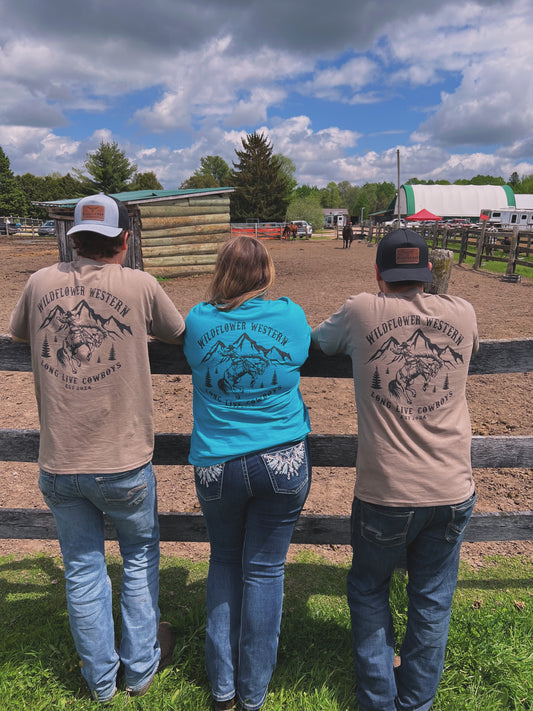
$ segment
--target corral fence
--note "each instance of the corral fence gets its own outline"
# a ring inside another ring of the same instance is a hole
[[[37,235],[38,228],[43,224],[44,220],[36,218],[23,217],[19,216],[8,215],[6,216],[0,216],[0,235],[8,235],[8,227],[6,223],[7,220],[12,227],[17,225],[17,233],[29,234],[33,236]]]
[[[231,223],[231,236],[234,237],[243,235],[254,237],[260,239],[283,239],[283,231],[287,223],[285,222],[254,222],[252,223]]]
[[[474,258],[473,269],[479,269],[484,261],[499,262],[506,264],[505,278],[510,281],[519,281],[520,277],[516,277],[516,267],[519,265],[533,270],[533,231],[520,229],[516,226],[511,230],[490,228],[485,221],[480,227],[454,227],[444,223],[435,222],[421,227],[413,228],[431,244],[433,249],[440,248],[449,250],[458,255],[458,263],[462,264],[468,256]],[[369,242],[377,242],[393,228],[380,224],[371,224],[367,236]]]
[[[472,462],[474,468],[492,468],[497,478],[499,468],[533,468],[533,436],[474,436],[472,443]],[[533,338],[503,341],[481,340],[479,352],[472,358],[469,373],[474,375],[506,373],[531,372],[533,365]],[[466,532],[466,541],[533,540],[533,511],[513,512],[474,513]],[[54,539],[56,534],[52,515],[48,510],[2,508],[0,512],[0,539]],[[293,536],[293,543],[318,544],[348,544],[350,540],[349,517],[337,515],[320,516],[303,514],[300,518]],[[357,437],[352,435],[326,434],[310,434],[313,465],[319,467],[356,467]],[[160,512],[161,541],[207,542],[206,531],[201,513],[176,512]],[[0,453],[3,461],[34,462],[38,460],[39,430],[2,429],[0,433]],[[158,433],[155,437],[154,465],[187,465],[190,433]],[[348,356],[327,357],[318,351],[312,351],[301,372],[303,378],[352,378],[352,365]],[[191,374],[181,347],[150,340],[149,347],[152,374]],[[14,342],[8,337],[0,335],[0,371],[31,371],[30,346]],[[112,526],[107,524],[106,538],[116,538]]]

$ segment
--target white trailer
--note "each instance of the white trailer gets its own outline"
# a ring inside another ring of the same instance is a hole
[[[533,209],[518,209],[509,207],[498,209],[482,209],[481,214],[487,217],[482,219],[488,219],[488,224],[497,228],[510,229],[517,226],[522,230],[533,230]]]

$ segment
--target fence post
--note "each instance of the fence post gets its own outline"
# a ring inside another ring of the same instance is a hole
[[[513,233],[511,238],[511,242],[509,250],[509,257],[506,269],[506,276],[509,276],[515,273],[516,264],[518,252],[519,236],[519,230],[518,226],[513,228]]]
[[[431,249],[429,256],[429,260],[432,264],[432,271],[433,281],[425,284],[424,290],[426,293],[435,294],[446,294],[448,289],[449,281],[451,276],[454,259],[454,255],[451,250],[441,249]]]
[[[475,257],[473,268],[475,270],[479,269],[482,259],[485,243],[486,224],[484,223],[482,227],[481,233],[478,239],[476,256]]]

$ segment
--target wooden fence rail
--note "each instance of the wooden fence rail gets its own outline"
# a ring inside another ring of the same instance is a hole
[[[472,462],[474,468],[533,468],[533,436],[476,436],[472,442]],[[470,375],[527,372],[533,371],[533,338],[502,341],[482,340],[478,354],[471,360]],[[466,541],[533,540],[533,511],[514,513],[474,513],[466,533]],[[23,539],[48,539],[57,537],[52,516],[47,510],[0,508],[0,538]],[[345,516],[317,516],[304,514],[300,518],[292,539],[294,543],[321,544],[349,544],[349,518]],[[310,439],[313,465],[319,467],[354,467],[357,453],[357,437],[353,435],[311,434]],[[162,541],[206,541],[207,537],[202,515],[194,513],[161,512],[159,516]],[[0,429],[0,458],[4,461],[36,462],[38,453],[39,430]],[[156,433],[153,463],[159,465],[187,465],[190,437],[188,433]],[[184,357],[182,348],[150,340],[149,347],[152,374],[190,374],[190,369]],[[312,351],[302,370],[302,377],[319,377],[352,378],[352,368],[350,358],[342,356],[328,357],[317,351]],[[28,345],[13,343],[9,337],[0,336],[0,371],[31,371],[30,349]],[[106,529],[106,536],[112,540],[116,536],[110,523]]]

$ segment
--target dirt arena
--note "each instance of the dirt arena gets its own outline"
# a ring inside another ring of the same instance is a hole
[[[326,239],[322,241],[268,241],[277,272],[272,297],[289,296],[304,308],[312,327],[335,311],[350,294],[376,290],[374,272],[375,246],[356,240],[350,250],[342,250],[342,240]],[[518,284],[503,283],[495,276],[455,265],[448,292],[463,297],[473,304],[477,313],[480,338],[533,337],[533,279],[524,279]],[[467,384],[474,435],[533,435],[532,374],[520,374],[471,376]],[[0,334],[7,334],[9,317],[27,278],[34,271],[58,260],[57,248],[54,241],[37,242],[0,237]],[[303,379],[301,389],[310,412],[314,433],[356,433],[357,423],[351,379]],[[533,509],[533,474],[531,470],[476,470],[475,475],[479,496],[477,511],[528,511]],[[153,376],[156,431],[190,431],[192,424],[192,390],[189,376]],[[0,428],[39,428],[31,373],[0,372],[1,409]],[[309,513],[349,514],[355,471],[350,469],[316,468],[313,473],[313,483],[305,511]],[[0,507],[44,508],[37,484],[37,469],[35,464],[0,462]],[[192,467],[157,467],[160,511],[189,511],[198,509],[193,484]],[[184,316],[193,305],[204,298],[209,276],[190,276],[163,282],[163,286]],[[533,542],[464,544],[463,559],[478,566],[485,556],[496,553],[533,555]],[[57,542],[0,540],[0,554],[18,554],[35,551],[58,552]],[[207,544],[162,543],[163,553],[197,558],[207,555]],[[316,551],[332,560],[347,560],[351,551],[345,546],[316,546]]]

